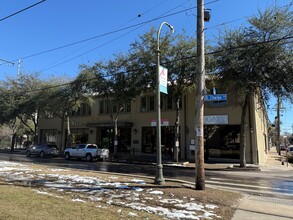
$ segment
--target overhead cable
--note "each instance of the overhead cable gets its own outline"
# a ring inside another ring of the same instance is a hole
[[[98,38],[113,34],[119,32],[126,30],[142,25],[164,18],[168,17],[185,12],[196,8],[196,6],[193,7],[165,15],[155,18],[149,20],[136,24],[123,28],[118,29],[108,32],[98,35],[88,38],[78,41],[60,46],[58,47],[43,51],[37,53],[22,57],[21,59],[27,59],[36,56],[44,54],[50,52],[68,47],[85,42]],[[220,0],[215,0],[204,4],[206,5],[211,4]]]
[[[9,18],[18,14],[31,8],[46,1],[47,0],[43,0],[41,1],[36,3],[21,10],[16,12],[1,19],[0,18],[0,22]]]
[[[224,51],[226,51],[238,49],[252,46],[269,43],[290,39],[293,39],[293,36],[287,36],[281,38],[269,40],[270,41],[265,41],[253,43],[250,44],[240,45],[236,47],[227,48],[222,50],[219,50],[207,53],[205,54],[210,54],[220,53]],[[53,88],[56,88],[72,84],[72,82],[67,82],[69,83],[57,84],[59,85],[50,86],[42,88],[35,89],[26,91],[26,93],[41,91]],[[170,61],[166,62],[163,62],[162,65],[180,61],[180,60],[193,59],[197,56],[195,55],[193,56],[185,57],[183,58]],[[134,72],[142,70],[147,68],[156,67],[154,66],[148,66],[150,67],[139,68],[128,71],[129,72]],[[85,81],[95,80],[97,78],[95,77],[87,79]],[[104,76],[106,77],[113,76],[117,74],[109,74],[110,75]],[[118,74],[126,73],[128,72],[119,72]],[[293,43],[293,41],[289,42],[285,42],[288,43]]]

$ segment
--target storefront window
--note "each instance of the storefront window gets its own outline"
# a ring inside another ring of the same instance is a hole
[[[41,135],[40,142],[43,143],[49,143],[56,144],[57,142],[57,130],[55,129],[42,129],[41,131]]]
[[[142,127],[142,152],[145,153],[150,153],[152,154],[156,152],[156,142],[157,144],[156,136],[157,138],[156,131],[156,127]],[[174,127],[172,126],[168,126],[164,127],[161,127],[161,138],[162,152],[171,156],[173,153],[173,148],[175,143],[174,139],[175,139]]]
[[[205,158],[208,159],[216,158],[220,158],[239,159],[240,151],[240,125],[206,125],[205,128]]]
[[[130,153],[131,151],[131,128],[123,127],[119,128],[118,129],[118,133],[117,137],[118,141],[118,147],[117,149],[118,153]],[[99,144],[102,148],[108,148],[112,154],[114,151],[114,135],[113,128],[102,128],[101,131],[101,135],[102,137]]]
[[[88,143],[89,129],[87,128],[74,128],[76,129],[71,129],[72,142],[73,144]]]

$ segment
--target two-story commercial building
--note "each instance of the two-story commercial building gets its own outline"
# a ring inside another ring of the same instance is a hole
[[[239,161],[240,135],[241,114],[242,110],[239,104],[239,100],[232,91],[226,95],[227,100],[205,100],[204,127],[205,149],[205,161]],[[134,102],[125,104],[118,118],[118,152],[126,152],[132,155],[133,157],[140,156],[156,155],[156,100],[155,93],[147,92],[142,95],[138,96]],[[95,96],[95,102],[91,107],[84,105],[70,117],[70,124],[73,143],[95,143],[113,152],[114,138],[113,130],[114,124],[109,115],[109,108],[108,101]],[[260,164],[264,163],[266,159],[268,150],[267,116],[265,108],[261,99],[257,94],[250,101],[248,114],[246,120],[247,132],[245,136],[247,145],[246,152],[247,163]],[[179,158],[182,160],[194,161],[195,157],[194,153],[195,145],[195,91],[191,92],[183,96],[180,105],[180,147]],[[174,101],[170,96],[161,94],[161,129],[163,152],[171,154],[174,146],[176,110]],[[57,144],[63,150],[66,145],[67,127],[61,119],[56,117],[50,118],[44,116],[40,118],[39,127],[39,142],[52,142]]]

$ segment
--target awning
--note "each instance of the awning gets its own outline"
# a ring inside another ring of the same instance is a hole
[[[87,123],[87,125],[86,126],[91,128],[95,128],[98,127],[103,128],[114,127],[114,122],[99,122],[95,123]],[[126,127],[130,128],[133,127],[133,123],[131,122],[118,122],[117,125],[119,127]]]

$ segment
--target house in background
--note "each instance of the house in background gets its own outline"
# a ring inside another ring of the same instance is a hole
[[[232,162],[239,162],[241,107],[235,93],[229,92],[227,95],[227,100],[205,101],[204,129],[205,147],[205,161]],[[150,158],[150,156],[156,157],[156,98],[155,93],[150,92],[146,92],[142,95],[138,96],[134,102],[125,104],[119,117],[118,122],[118,152],[131,157]],[[73,143],[95,143],[114,152],[114,124],[109,115],[109,105],[108,101],[102,98],[96,97],[93,106],[82,105],[79,111],[73,112],[70,118],[70,124]],[[260,97],[257,94],[251,98],[246,121],[247,130],[246,137],[247,148],[246,149],[246,157],[247,163],[258,164],[263,164],[267,158],[268,148],[268,120],[265,108]],[[194,150],[195,148],[194,142],[195,138],[194,122],[195,110],[195,90],[182,97],[180,105],[180,146],[179,159],[192,162],[195,160]],[[171,96],[161,94],[161,122],[162,148],[163,154],[171,156],[174,145],[175,133],[175,126],[176,113],[175,104]],[[56,143],[63,151],[66,145],[67,130],[63,120],[59,118],[42,116],[39,123],[39,142],[45,142]]]

